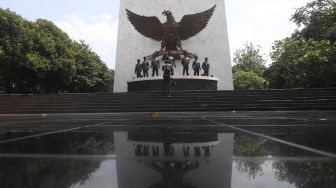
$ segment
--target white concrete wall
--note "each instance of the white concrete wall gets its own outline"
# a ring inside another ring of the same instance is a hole
[[[128,19],[126,13],[126,8],[139,15],[152,16],[156,16],[160,19],[162,23],[166,21],[166,17],[162,15],[162,11],[167,8],[171,8],[176,21],[180,21],[183,16],[187,14],[191,14],[204,11],[216,4],[217,6],[215,12],[210,21],[207,27],[196,36],[186,41],[182,41],[182,47],[192,53],[197,53],[201,62],[204,60],[204,57],[208,57],[211,66],[209,74],[219,78],[218,87],[219,90],[233,90],[232,74],[227,26],[224,0],[121,0],[120,5],[119,25],[118,36],[116,61],[114,89],[115,92],[127,92],[127,81],[135,77],[134,70],[137,58],[142,59],[143,56],[151,54],[160,49],[160,43],[147,38],[138,33],[131,24]],[[181,75],[182,69],[181,63],[177,62],[177,67],[175,70],[175,75]],[[191,67],[188,73],[193,73]],[[158,74],[162,75],[161,70]]]

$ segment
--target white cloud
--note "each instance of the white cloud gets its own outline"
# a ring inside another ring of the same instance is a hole
[[[305,4],[311,0],[235,0],[226,0],[226,6],[231,53],[233,59],[233,54],[237,48],[243,48],[246,41],[252,42],[253,44],[262,46],[261,50],[269,65],[271,61],[269,54],[271,50],[272,44],[275,40],[279,40],[289,36],[295,30],[296,26],[290,19],[291,15],[295,12],[295,9],[305,5]]]
[[[107,14],[91,15],[83,15],[73,14],[71,15],[67,15],[61,20],[55,22],[57,26],[69,34],[70,37],[78,41],[83,40],[90,46],[92,50],[96,52],[107,65],[108,67],[113,68],[115,67],[115,55],[117,39],[118,24],[118,20],[113,20],[111,15]]]

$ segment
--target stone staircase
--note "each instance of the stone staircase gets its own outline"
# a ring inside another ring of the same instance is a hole
[[[74,94],[26,95],[0,95],[0,114],[24,114],[47,113],[99,113],[122,112],[181,112],[204,111],[274,111],[278,110],[283,111],[306,110],[336,110],[336,87],[329,89],[302,89],[280,90],[264,90],[242,91],[194,91],[174,92],[171,98],[162,96],[160,92],[126,93],[96,93]]]

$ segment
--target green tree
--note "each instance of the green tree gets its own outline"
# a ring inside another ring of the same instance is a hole
[[[304,88],[323,87],[336,87],[336,37],[336,3],[329,0],[314,0],[305,6],[297,9],[291,20],[297,24],[299,28],[293,33],[291,37],[275,42],[272,49],[271,55],[273,63],[264,74],[265,78],[270,81],[270,88],[287,88],[300,87]]]
[[[328,40],[334,42],[336,41],[336,5],[335,1],[331,0],[315,0],[313,1],[307,4],[307,5],[297,9],[291,19],[295,23],[296,23],[299,28],[294,32],[293,36],[297,36],[302,37],[306,39],[323,40]]]
[[[0,91],[19,93],[45,93],[68,92],[91,92],[108,91],[112,89],[113,75],[113,71],[108,69],[104,63],[97,54],[90,50],[88,46],[83,41],[79,42],[74,41],[65,33],[51,22],[43,19],[39,19],[35,22],[31,22],[24,19],[22,17],[7,9],[0,9],[0,24],[1,28],[0,33]]]
[[[31,50],[33,45],[32,42],[32,38],[34,34],[31,29],[33,25],[25,20],[21,17],[13,13],[8,10],[4,10],[0,9],[0,24],[1,28],[0,33],[0,47],[1,51],[0,56],[0,85],[3,85],[6,89],[15,84],[20,86],[23,85],[27,85],[30,80],[34,80],[34,77],[26,78],[33,72],[26,69],[25,65],[27,52]]]
[[[260,47],[256,47],[251,43],[246,43],[244,49],[237,49],[234,54],[234,58],[233,60],[235,64],[233,67],[233,72],[234,88],[237,90],[260,89],[263,89],[265,80],[261,76],[266,69],[265,61],[260,53]]]
[[[235,53],[234,52],[234,57],[233,61],[235,64],[233,67],[233,73],[237,72],[238,71],[253,72],[260,76],[262,75],[266,68],[265,63],[265,61],[260,53],[260,47],[256,47],[251,43],[246,43],[244,48],[242,49],[237,49]]]
[[[253,72],[238,71],[233,74],[233,78],[234,88],[237,90],[244,90],[263,89],[265,84],[265,79],[264,79],[257,74]]]
[[[275,42],[271,56],[274,62],[272,64],[264,74],[266,78],[270,83],[270,88],[286,88],[301,87],[305,88],[322,87],[331,87],[336,86],[336,65],[333,59],[336,55],[336,45],[330,41],[326,40],[317,41],[312,39],[306,40],[301,38],[299,39],[287,38],[287,39]]]
[[[107,91],[112,90],[114,71],[110,70],[104,65],[100,59],[100,57],[90,50],[89,46],[84,43],[84,41],[80,41],[80,43],[74,43],[75,55],[75,61],[77,62],[77,66],[76,73],[73,78],[73,81],[71,85],[71,92],[86,92],[103,91]]]

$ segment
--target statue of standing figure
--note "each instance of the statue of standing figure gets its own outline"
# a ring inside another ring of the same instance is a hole
[[[202,64],[202,68],[204,72],[203,76],[204,75],[205,76],[209,76],[209,73],[210,65],[208,61],[208,58],[206,57],[204,62]]]
[[[143,76],[141,75],[142,69],[142,64],[140,64],[140,58],[139,60],[138,58],[137,63],[135,67],[135,73],[137,76],[137,78],[141,78]]]
[[[186,51],[184,54],[184,56],[181,61],[181,63],[183,67],[183,75],[187,74],[188,77],[189,75],[189,62],[190,64],[189,57],[187,55]]]
[[[192,67],[194,71],[194,76],[199,76],[199,72],[201,69],[200,62],[198,62],[198,57],[196,56],[194,61],[193,62],[193,63]]]
[[[148,76],[149,66],[149,62],[147,61],[147,57],[143,57],[144,61],[143,59],[142,65],[143,73],[143,77],[150,77]]]
[[[152,77],[154,77],[156,73],[156,77],[157,76],[159,76],[158,72],[159,66],[159,60],[158,60],[154,58],[155,59],[152,59],[151,63],[152,73]]]

